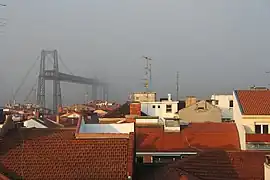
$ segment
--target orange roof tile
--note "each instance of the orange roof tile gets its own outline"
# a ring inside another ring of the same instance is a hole
[[[235,90],[236,97],[238,101],[241,111],[243,115],[270,115],[270,90],[237,90],[236,92]]]
[[[264,164],[266,152],[256,152],[240,151],[236,152],[214,151],[209,151],[207,152],[202,152],[196,156],[192,156],[188,158],[182,160],[178,160],[174,163],[165,166],[160,168],[156,168],[149,176],[142,174],[138,176],[149,180],[155,179],[156,180],[178,180],[181,176],[191,177],[187,179],[206,180],[210,179],[213,180],[264,180]],[[137,179],[140,180],[140,178]]]
[[[240,150],[240,144],[239,140],[238,131],[234,123],[209,123],[193,123],[191,124],[180,132],[164,132],[163,128],[159,127],[136,127],[136,147],[137,151],[143,152],[156,151],[162,152],[171,151],[180,151],[186,149],[192,149],[196,151],[203,149],[213,149],[236,150]]]
[[[12,179],[15,179],[21,177],[24,179],[120,179],[127,179],[128,174],[132,175],[133,163],[133,135],[131,134],[130,138],[114,139],[110,138],[102,139],[74,139],[74,130],[60,129],[22,129],[20,130],[13,130],[7,133],[0,143],[0,171],[4,175]]]

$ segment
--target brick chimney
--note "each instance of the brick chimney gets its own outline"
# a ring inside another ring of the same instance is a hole
[[[130,115],[142,116],[141,115],[141,104],[136,102],[132,102],[134,103],[130,103]]]
[[[186,107],[188,107],[194,104],[196,104],[197,100],[195,96],[187,96],[186,101],[185,99],[185,103]]]

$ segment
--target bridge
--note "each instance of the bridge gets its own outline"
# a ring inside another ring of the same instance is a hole
[[[58,108],[63,106],[62,105],[61,85],[60,83],[61,81],[71,83],[90,85],[92,86],[92,100],[96,100],[98,95],[99,90],[102,94],[102,99],[104,100],[108,100],[108,84],[99,80],[95,78],[87,78],[70,74],[59,72],[59,67],[58,60],[59,58],[57,50],[41,50],[40,68],[38,80],[37,95],[37,103],[41,108],[45,108],[46,106],[46,99],[45,95],[46,87],[46,83],[44,83],[48,80],[53,81],[53,112],[56,113],[58,112]],[[49,56],[54,57],[52,58],[53,68],[51,69],[46,69],[47,62],[50,61]]]

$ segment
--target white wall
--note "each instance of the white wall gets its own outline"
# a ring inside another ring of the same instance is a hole
[[[147,118],[143,119],[144,118],[137,119],[136,117],[136,124],[158,124],[160,122],[159,118],[154,118],[156,119],[152,118],[154,119]]]
[[[218,104],[214,104],[216,103],[213,101],[212,102],[212,104],[217,106],[221,108],[224,108],[229,109],[230,107],[230,100],[233,100],[233,95],[213,95],[211,96],[211,100],[217,100],[218,100]]]
[[[122,133],[129,134],[130,132],[134,132],[134,123],[130,123],[116,124],[89,124],[82,123],[81,122],[80,133]]]
[[[27,128],[46,128],[48,127],[32,119],[29,120],[25,121],[24,122],[24,126]]]
[[[233,99],[234,103],[233,110],[233,120],[235,121],[237,128],[239,136],[240,142],[241,150],[246,150],[246,133],[242,120],[242,115],[240,109],[239,104],[237,100],[235,92],[233,92]]]
[[[163,101],[161,102],[142,102],[141,105],[141,111],[150,116],[157,116],[165,118],[171,118],[177,116],[177,114],[174,114],[178,112],[178,101]],[[166,110],[166,105],[172,105],[172,111],[171,113],[167,113]]]

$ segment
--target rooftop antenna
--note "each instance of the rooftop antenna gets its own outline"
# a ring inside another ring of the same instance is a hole
[[[176,83],[176,95],[178,101],[179,99],[179,73],[177,70]]]
[[[149,85],[151,85],[152,79],[151,63],[150,61],[153,60],[149,57],[145,56],[142,57],[146,60],[145,69],[145,77],[144,81],[145,79],[144,88],[145,86],[147,93],[149,90]]]

